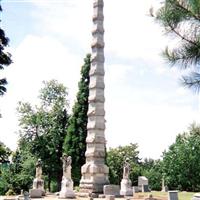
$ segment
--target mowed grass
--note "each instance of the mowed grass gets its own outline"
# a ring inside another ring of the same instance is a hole
[[[167,200],[168,198],[168,193],[166,192],[159,192],[153,191],[149,193],[138,193],[138,196],[141,196],[148,197],[150,193],[151,195],[152,193],[153,197],[157,198],[155,197],[159,198],[159,197],[164,199]],[[179,200],[191,200],[191,199],[195,193],[193,192],[179,192],[178,195]]]

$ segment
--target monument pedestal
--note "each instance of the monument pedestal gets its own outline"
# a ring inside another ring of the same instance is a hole
[[[133,196],[133,192],[131,180],[129,179],[122,179],[121,184],[120,195],[127,196]]]
[[[82,177],[80,183],[80,193],[95,193],[99,194],[103,193],[103,186],[109,184],[108,175],[109,170],[107,166],[106,165],[102,163],[101,164],[89,163],[84,164],[81,169],[82,173]]]
[[[73,181],[71,179],[64,177],[63,177],[61,185],[61,191],[59,193],[59,197],[60,199],[71,198],[75,198],[75,194],[73,190]]]
[[[45,196],[44,183],[44,181],[43,180],[39,178],[35,178],[33,182],[33,189],[30,190],[30,197],[33,198],[42,198],[40,197]]]

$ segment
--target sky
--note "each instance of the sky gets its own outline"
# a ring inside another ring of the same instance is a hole
[[[104,0],[105,52],[105,94],[106,126],[105,135],[107,142],[107,147],[115,147],[137,142],[140,158],[151,158],[158,159],[167,148],[175,141],[176,135],[186,130],[192,122],[199,122],[199,96],[191,91],[183,87],[180,83],[181,71],[175,67],[171,68],[161,55],[162,50],[172,42],[172,38],[167,37],[162,28],[149,14],[149,7],[159,7],[160,0]],[[13,63],[1,73],[0,77],[5,76],[9,82],[6,95],[0,98],[0,111],[3,116],[0,120],[0,140],[13,150],[16,149],[19,129],[16,109],[18,101],[29,102],[33,105],[38,104],[38,95],[42,85],[42,81],[47,81],[53,79],[57,80],[68,88],[70,105],[72,107],[74,103],[80,77],[80,71],[85,55],[91,52],[90,46],[92,39],[91,32],[92,28],[93,0],[2,0],[1,26],[5,31],[10,40],[8,51],[12,54]]]

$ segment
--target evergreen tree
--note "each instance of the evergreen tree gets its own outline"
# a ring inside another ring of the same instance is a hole
[[[183,69],[191,69],[188,75],[182,77],[183,84],[186,86],[199,91],[200,87],[200,74],[199,70],[200,64],[200,0],[165,0],[163,5],[156,14],[156,18],[161,24],[165,29],[166,34],[174,35],[177,43],[175,47],[171,48],[167,47],[163,54],[164,56],[169,62],[172,66],[174,65],[178,66]]]
[[[11,60],[11,55],[9,53],[5,52],[5,47],[7,47],[9,42],[9,40],[5,35],[5,34],[4,30],[0,27],[0,70],[3,70],[5,66],[6,66],[10,65],[12,61]],[[8,83],[7,82],[6,78],[2,78],[1,80],[0,78],[0,96],[2,96],[6,91],[6,87],[4,86]],[[0,4],[0,12],[2,12],[2,9]],[[1,23],[1,19],[0,21]]]
[[[165,181],[169,188],[169,189],[173,190],[176,189],[184,191],[193,191],[195,192],[200,190],[200,186],[199,182],[200,178],[200,162],[199,158],[200,150],[200,126],[196,124],[193,124],[189,127],[188,131],[181,134],[177,135],[176,140],[172,145],[170,145],[168,150],[163,153],[163,173],[165,177]]]
[[[81,167],[85,162],[86,141],[87,131],[87,122],[88,120],[87,115],[88,107],[89,85],[89,72],[91,63],[90,58],[91,56],[88,54],[84,60],[84,65],[82,66],[81,73],[81,79],[78,85],[79,89],[78,93],[77,94],[77,99],[73,108],[73,112],[72,115],[69,120],[69,126],[68,124],[67,134],[65,139],[64,150],[66,154],[72,156],[72,174],[75,185],[77,185],[79,182],[81,175]]]

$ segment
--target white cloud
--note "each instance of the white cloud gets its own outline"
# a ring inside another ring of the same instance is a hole
[[[5,142],[10,146],[16,146],[16,140],[17,136],[15,133],[17,130],[17,120],[16,109],[18,101],[25,101],[32,102],[33,105],[36,104],[39,91],[42,86],[42,81],[47,80],[55,79],[62,83],[69,88],[69,99],[72,105],[77,91],[77,87],[79,79],[80,70],[83,63],[83,59],[78,56],[71,54],[69,49],[60,42],[54,38],[48,37],[40,37],[29,35],[22,42],[19,46],[13,53],[13,57],[14,63],[7,70],[7,78],[9,81],[8,90],[8,94],[1,99],[1,110],[3,117],[0,121],[1,130],[3,131],[0,136],[0,140]],[[6,134],[11,136],[12,140],[7,140]]]

